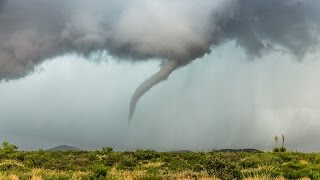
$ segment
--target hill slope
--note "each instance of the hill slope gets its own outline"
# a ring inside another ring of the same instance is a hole
[[[48,151],[81,151],[81,149],[77,147],[64,145],[60,145],[62,146],[59,146],[48,149]]]

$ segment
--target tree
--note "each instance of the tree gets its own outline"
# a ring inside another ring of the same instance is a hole
[[[278,146],[278,141],[279,139],[276,135],[274,138],[275,144],[275,148],[279,147]]]
[[[282,147],[280,148],[279,149],[280,152],[287,152],[287,150],[284,146],[284,144],[285,138],[283,134],[282,135]]]
[[[113,151],[113,148],[111,147],[104,147],[103,146],[102,151],[105,152],[109,153]]]
[[[1,146],[0,150],[5,153],[12,153],[17,151],[18,150],[18,146],[14,145],[15,144],[10,144],[10,143],[5,141],[5,142],[2,143]]]

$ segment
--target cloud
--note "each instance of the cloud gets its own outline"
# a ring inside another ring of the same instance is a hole
[[[162,1],[132,0],[113,1],[85,0],[80,2],[74,0],[66,1],[32,0],[28,1],[18,0],[11,0],[4,9],[6,1],[2,0],[0,6],[3,11],[0,18],[1,34],[0,49],[1,53],[0,79],[12,79],[22,77],[31,72],[34,68],[46,59],[69,53],[77,53],[85,55],[93,52],[106,50],[111,54],[121,59],[128,60],[141,60],[157,58],[163,60],[177,61],[180,65],[184,65],[209,52],[214,47],[225,41],[236,39],[239,45],[243,46],[249,54],[258,55],[265,49],[275,49],[278,45],[298,56],[302,56],[317,44],[316,36],[319,29],[319,17],[318,8],[320,3],[315,0],[300,1],[286,0],[243,0],[211,1],[203,0],[195,2],[190,0],[184,1],[172,1],[166,0]]]
[[[86,56],[96,52],[106,51],[117,59],[131,62],[157,59],[161,61],[164,69],[169,64],[176,64],[164,78],[155,78],[156,81],[146,81],[141,86],[148,88],[137,88],[139,96],[133,96],[134,106],[142,95],[155,84],[168,77],[171,72],[178,68],[186,65],[212,51],[216,47],[227,41],[236,40],[238,44],[245,49],[249,57],[260,57],[266,52],[273,50],[288,52],[300,59],[307,53],[317,48],[320,19],[319,9],[320,3],[316,0],[308,0],[304,1],[294,0],[221,0],[215,1],[201,0],[196,2],[191,0],[157,0],[153,1],[143,0],[129,0],[115,1],[85,0],[81,1],[73,0],[66,1],[62,0],[51,1],[47,0],[12,0],[8,1],[0,0],[0,80],[7,80],[21,78],[34,71],[37,66],[47,59],[71,53],[75,53]],[[148,82],[147,86],[142,86]]]

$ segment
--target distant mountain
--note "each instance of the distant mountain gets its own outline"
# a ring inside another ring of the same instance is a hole
[[[188,150],[178,150],[176,151],[168,151],[171,153],[189,153],[193,151]]]
[[[60,145],[62,146],[59,146],[48,149],[48,151],[81,151],[81,149],[77,147],[70,146],[64,145]]]
[[[220,150],[215,150],[213,151],[220,152],[241,152],[256,153],[261,153],[262,151],[255,149],[222,149]]]

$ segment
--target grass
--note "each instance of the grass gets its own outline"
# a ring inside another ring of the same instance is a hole
[[[320,179],[320,154],[316,153],[280,152],[275,153],[271,152],[259,152],[249,153],[241,152],[231,153],[209,152],[159,152],[148,150],[146,151],[140,150],[133,152],[116,152],[106,148],[98,151],[62,152],[52,152],[40,150],[32,152],[20,151],[16,149],[0,149],[0,180],[32,179],[33,180],[64,180],[73,179],[77,180],[106,179],[139,179],[143,180],[172,179],[202,179],[206,180],[211,179],[216,180],[220,179],[267,180],[301,179],[305,180],[309,179],[313,180]]]

